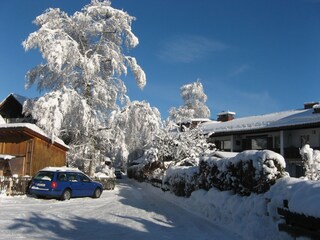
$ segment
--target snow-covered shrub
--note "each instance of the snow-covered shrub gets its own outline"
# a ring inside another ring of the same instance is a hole
[[[249,150],[238,154],[236,157],[223,159],[217,159],[213,158],[201,161],[199,167],[199,187],[208,190],[213,187],[217,188],[220,190],[231,190],[242,195],[249,195],[252,193],[263,193],[269,190],[270,186],[274,184],[277,179],[288,175],[285,171],[285,161],[281,155],[268,150],[259,151],[253,150]]]
[[[193,191],[197,190],[198,180],[199,169],[197,166],[189,167],[176,166],[170,168],[166,171],[165,176],[163,180],[163,187],[169,190],[178,196],[184,196],[189,197]]]
[[[318,150],[313,150],[308,143],[300,149],[300,154],[302,158],[303,162],[303,166],[305,171],[305,176],[310,180],[319,180],[320,178],[320,151]]]
[[[115,173],[115,169],[112,167],[111,167],[104,163],[106,162],[101,162],[100,165],[97,166],[94,175],[94,177],[103,179],[104,178],[114,178],[116,177],[114,171]]]
[[[164,166],[163,162],[157,161],[153,161],[155,162],[144,162],[137,165],[130,166],[127,170],[127,173],[129,178],[133,178],[141,182],[147,180],[151,181],[154,179],[162,179],[163,172],[164,170]]]
[[[163,180],[162,179],[162,178],[165,168],[165,166],[163,162],[158,160],[157,156],[158,150],[154,148],[149,148],[151,149],[146,150],[143,157],[135,161],[132,166],[128,167],[127,172],[129,178],[133,178],[139,181],[147,181],[145,180],[151,181],[155,179]]]

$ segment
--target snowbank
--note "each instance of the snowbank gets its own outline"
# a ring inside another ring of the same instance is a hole
[[[159,189],[149,187],[158,193],[158,195],[179,206],[193,213],[203,217],[215,223],[223,226],[245,237],[245,239],[293,239],[289,235],[283,232],[279,232],[278,228],[278,224],[283,221],[277,213],[277,207],[283,207],[283,200],[288,200],[290,211],[320,218],[320,210],[319,206],[320,198],[320,183],[315,181],[310,181],[303,179],[286,177],[277,180],[275,184],[266,193],[260,194],[252,194],[249,196],[242,196],[229,191],[220,191],[216,188],[212,188],[208,191],[201,189],[192,192],[189,198],[178,197],[169,192],[162,193]]]
[[[288,200],[288,206],[291,211],[309,216],[320,218],[320,210],[319,206],[320,200],[320,181],[312,181],[305,179],[299,179],[295,178],[285,177],[286,178],[279,179],[275,185],[271,187],[270,191],[266,193],[266,197],[270,199],[273,206],[283,207],[283,200]]]

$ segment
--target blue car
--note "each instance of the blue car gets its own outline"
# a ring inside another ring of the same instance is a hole
[[[101,183],[93,181],[89,177],[79,170],[74,168],[67,168],[63,167],[59,168],[55,167],[48,167],[39,171],[32,180],[29,189],[29,193],[39,198],[44,197],[48,197],[55,198],[63,200],[68,200],[72,197],[88,197],[98,198],[102,195],[103,187]]]

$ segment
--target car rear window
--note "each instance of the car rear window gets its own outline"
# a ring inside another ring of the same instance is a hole
[[[52,181],[54,174],[53,172],[46,171],[42,171],[38,173],[34,178],[34,180]]]

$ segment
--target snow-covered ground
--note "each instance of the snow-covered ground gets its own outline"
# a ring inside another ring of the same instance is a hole
[[[1,214],[0,221],[0,239],[97,239],[150,239],[154,240],[173,239],[177,240],[181,239],[185,240],[190,239],[241,239],[241,237],[229,229],[218,226],[207,220],[191,213],[173,203],[166,200],[167,193],[163,195],[161,190],[152,187],[146,184],[139,184],[132,180],[124,179],[117,186],[115,190],[111,191],[104,191],[100,199],[84,198],[71,199],[70,201],[62,201],[31,198],[26,196],[4,197],[0,197]]]
[[[308,215],[320,217],[320,210],[317,206],[320,200],[320,183],[287,177],[279,180],[266,194],[255,194],[245,197],[212,189],[208,191],[200,190],[194,191],[189,198],[177,197],[169,192],[165,192],[146,183],[141,183],[125,178],[121,180],[113,191],[104,191],[100,199],[80,198],[63,201],[40,199],[24,196],[7,197],[0,194],[0,239],[131,239],[149,239],[154,240],[173,239],[177,240],[198,239],[260,239],[292,239],[288,234],[278,231],[278,222],[282,221],[276,212],[276,208],[281,206],[284,199],[289,200],[289,208],[296,212],[302,212]]]

